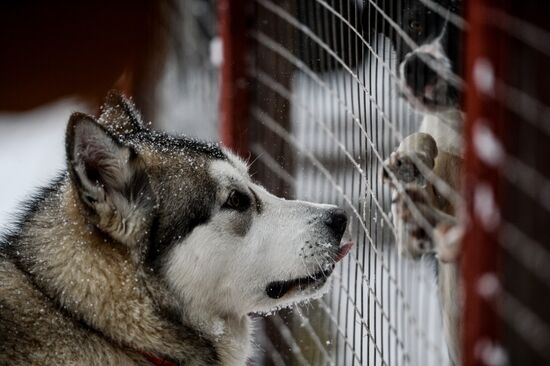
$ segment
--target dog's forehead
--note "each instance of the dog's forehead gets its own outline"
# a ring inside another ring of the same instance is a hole
[[[192,166],[197,167],[197,163],[204,162],[208,160],[227,160],[228,158],[222,148],[216,143],[204,141],[183,136],[175,136],[152,130],[143,130],[138,133],[130,135],[125,137],[129,144],[136,150],[143,155],[150,164],[154,166],[159,166],[168,165],[174,167]]]
[[[248,177],[248,167],[246,163],[240,158],[227,149],[222,149],[225,154],[230,164],[242,175],[246,177]]]
[[[228,150],[223,148],[223,150],[227,158],[226,160],[215,160],[210,163],[209,170],[210,175],[217,181],[220,183],[231,183],[238,182],[245,183],[250,180],[247,165],[237,156]]]

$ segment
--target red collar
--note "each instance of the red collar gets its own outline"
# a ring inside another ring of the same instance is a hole
[[[142,354],[152,365],[159,366],[179,366],[176,362],[166,359],[160,357],[156,355],[147,353]]]

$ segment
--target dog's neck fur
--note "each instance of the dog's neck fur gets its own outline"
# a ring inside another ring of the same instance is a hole
[[[46,197],[23,225],[27,227],[27,235],[17,238],[14,252],[20,267],[31,276],[32,280],[43,293],[90,327],[120,345],[124,349],[167,356],[179,360],[184,360],[194,365],[244,365],[249,352],[249,317],[224,316],[210,314],[205,318],[205,307],[197,308],[198,302],[190,301],[183,311],[184,316],[178,322],[163,313],[167,308],[169,314],[179,307],[165,288],[160,288],[146,271],[143,266],[136,264],[125,245],[115,242],[86,222],[80,211],[80,202],[67,176],[57,189]],[[216,332],[214,325],[223,320],[223,333]],[[38,238],[63,238],[57,241],[39,242]]]
[[[425,113],[418,132],[428,133],[435,139],[438,149],[459,157],[463,157],[463,143],[462,132],[464,121],[464,113],[457,109],[450,109],[445,111],[432,113]]]
[[[228,314],[222,315],[213,308],[211,303],[206,303],[203,301],[196,301],[190,300],[185,302],[185,307],[183,317],[186,321],[200,329],[203,334],[207,334],[213,339],[221,358],[223,365],[230,365],[241,366],[246,364],[247,359],[251,352],[250,347],[250,320],[248,315]]]

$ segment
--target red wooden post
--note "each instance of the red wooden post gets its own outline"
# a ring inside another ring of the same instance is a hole
[[[222,141],[224,145],[243,157],[248,155],[248,144],[249,98],[248,88],[249,84],[247,75],[248,69],[248,38],[247,33],[249,22],[248,2],[244,0],[219,0],[219,28],[223,46],[223,61],[221,69],[221,88],[220,103],[221,121],[220,132]]]
[[[484,139],[489,139],[500,147],[506,123],[505,113],[502,106],[495,102],[491,95],[496,75],[503,75],[506,66],[503,62],[505,58],[499,56],[505,51],[506,44],[498,38],[495,29],[490,27],[485,20],[487,6],[499,6],[491,0],[473,0],[468,2],[467,17],[470,26],[467,37],[466,84],[465,102],[467,117],[465,133],[466,143],[466,152],[464,174],[464,190],[468,220],[465,236],[463,240],[461,266],[465,300],[462,321],[462,335],[463,339],[462,362],[465,366],[477,366],[486,365],[486,355],[498,342],[499,321],[494,302],[499,283],[498,269],[499,249],[498,235],[500,216],[501,197],[499,193],[501,182],[497,161],[491,161],[491,154],[497,154]]]

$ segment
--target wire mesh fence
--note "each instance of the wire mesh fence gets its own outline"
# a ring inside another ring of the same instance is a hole
[[[449,363],[438,299],[435,275],[436,260],[427,256],[416,261],[399,255],[395,245],[397,219],[391,215],[391,185],[381,181],[384,162],[404,138],[419,128],[423,116],[400,96],[399,57],[418,47],[402,18],[408,10],[406,2],[359,2],[345,0],[325,1],[284,1],[256,0],[254,4],[254,25],[250,33],[254,63],[250,71],[253,99],[250,109],[250,146],[255,176],[271,190],[289,197],[337,204],[350,212],[351,220],[349,234],[356,243],[355,249],[334,274],[332,291],[318,301],[272,315],[265,323],[266,336],[260,342],[262,362],[269,364],[396,365],[443,365]],[[445,21],[446,27],[464,27],[460,12],[455,10],[452,24],[447,14],[431,2],[423,7]],[[461,198],[443,178],[433,175],[427,179],[448,189],[440,191],[454,201]],[[450,71],[445,77],[460,85],[462,80]],[[429,20],[418,16],[416,21],[428,30]],[[398,178],[391,176],[390,180],[403,190],[404,186]],[[419,79],[427,77],[415,69],[413,78]],[[417,220],[422,222],[422,212],[416,211]],[[425,232],[433,232],[431,225]]]

